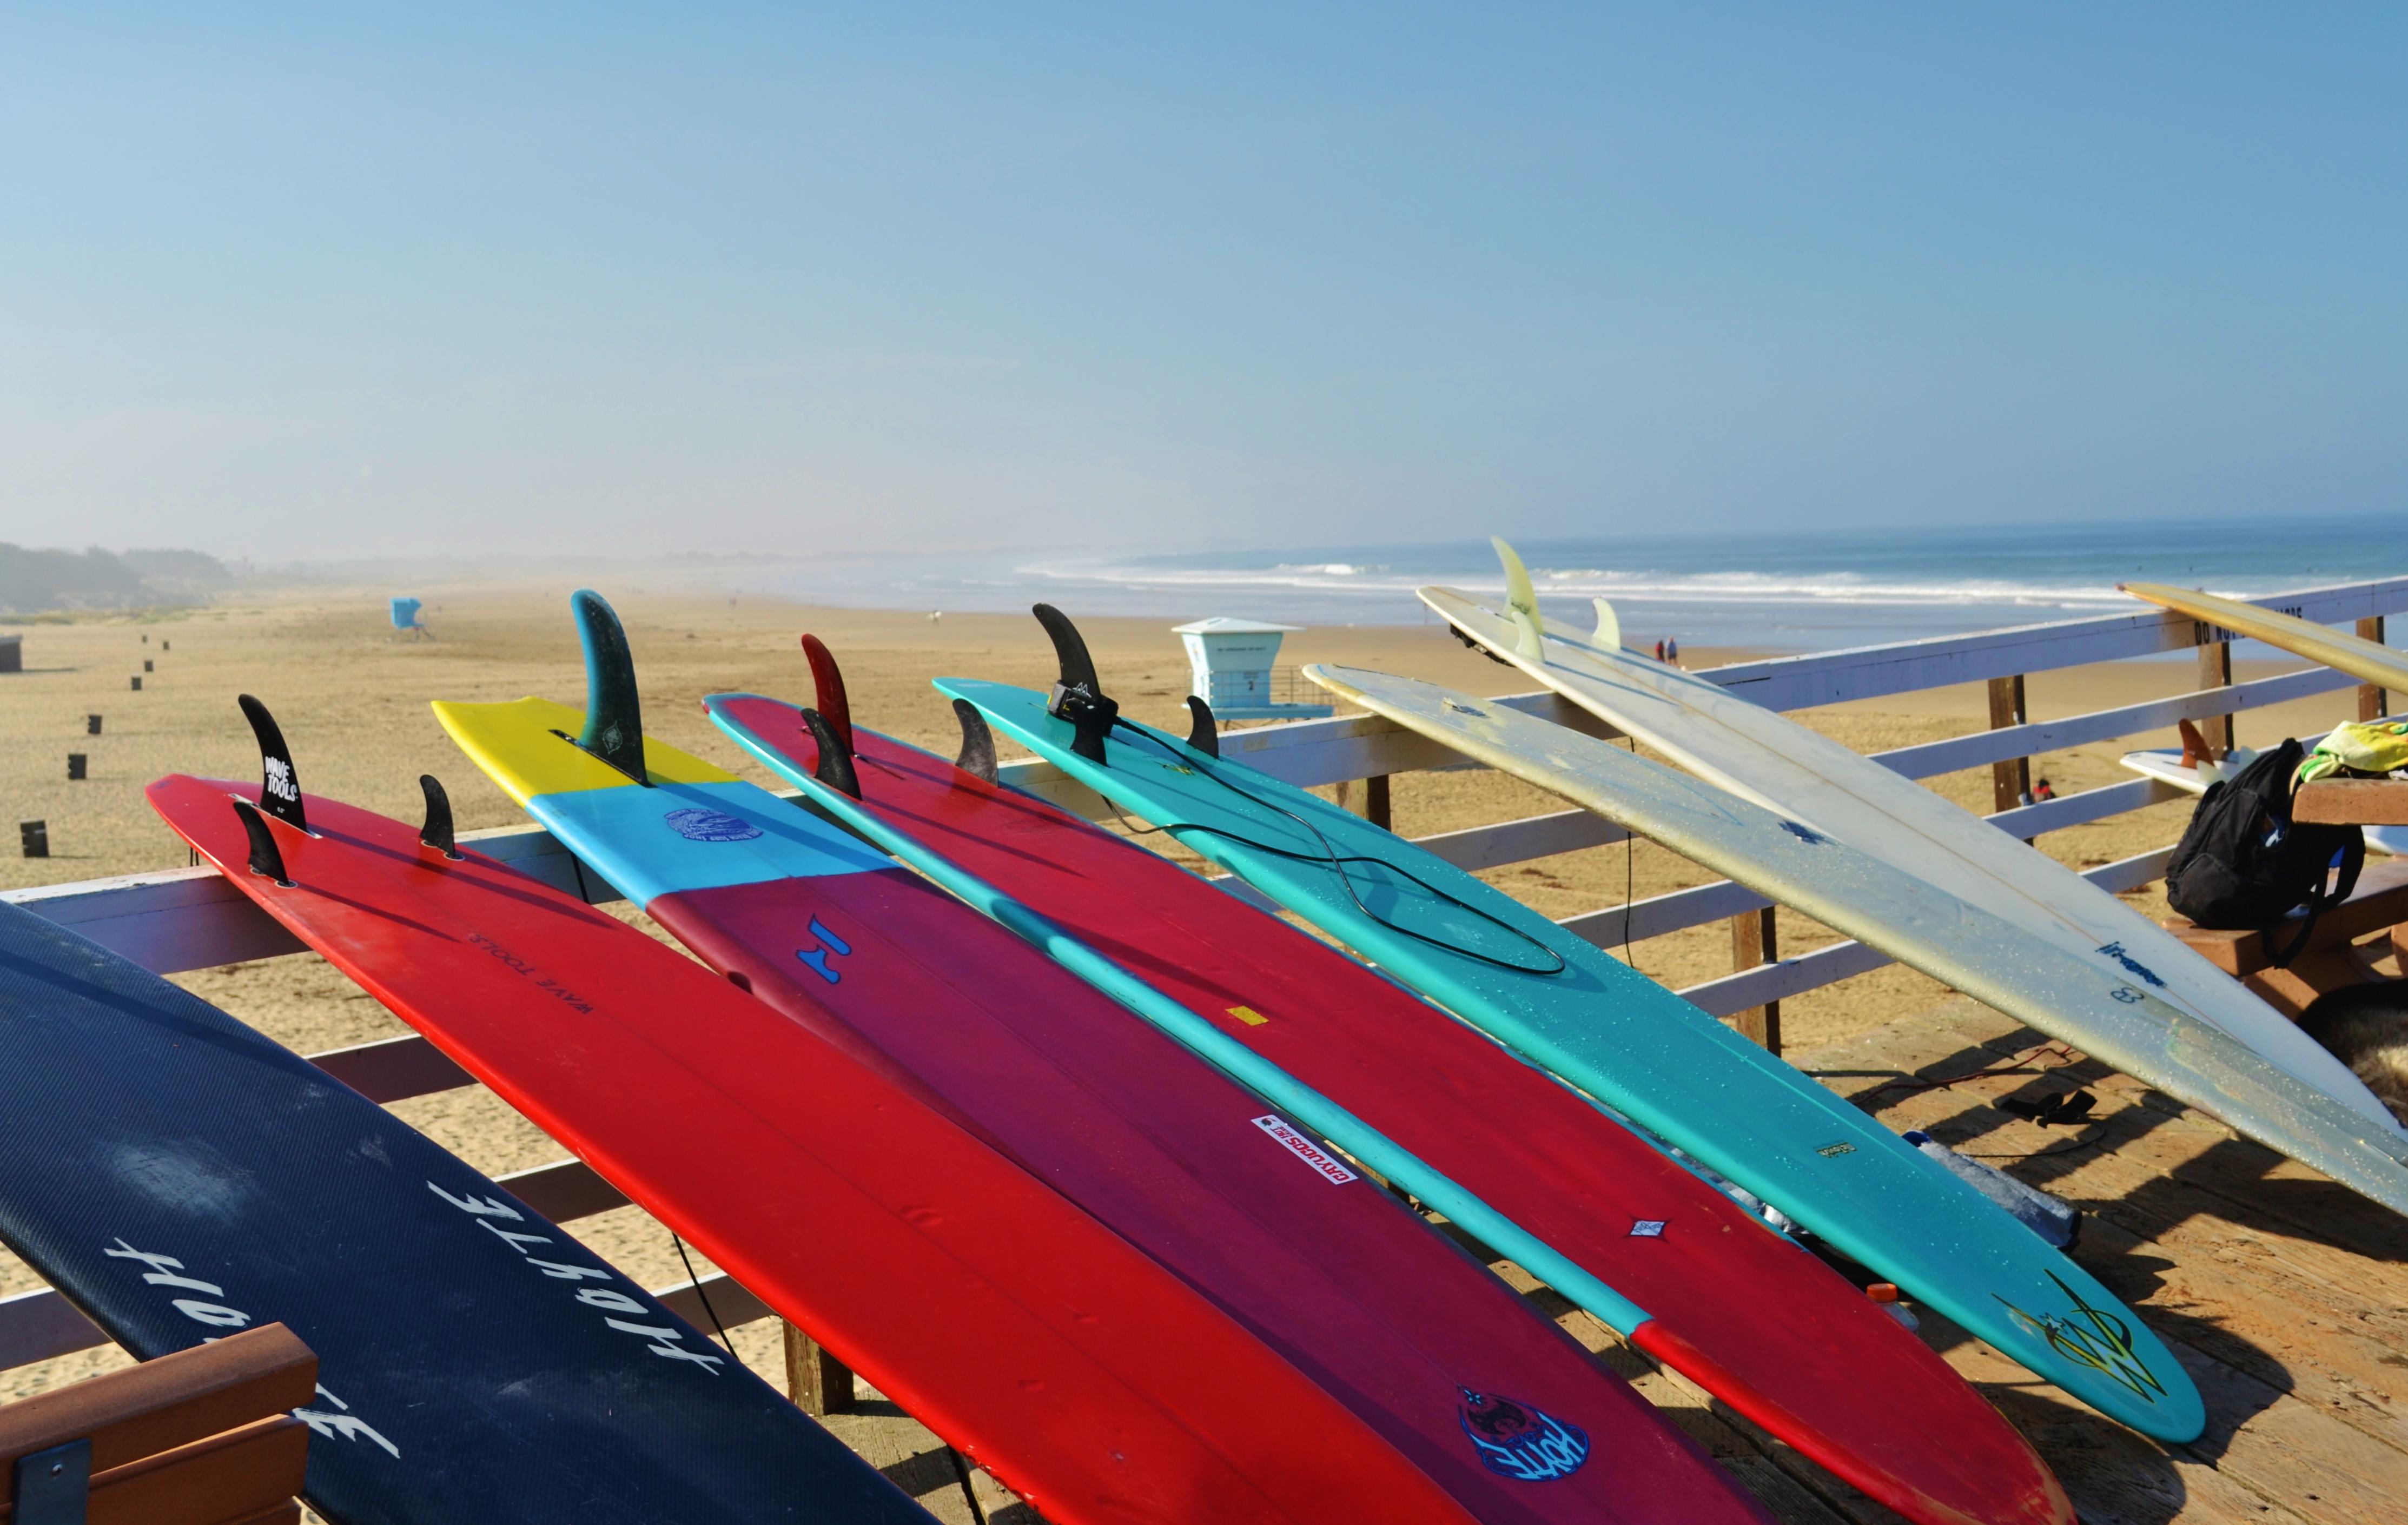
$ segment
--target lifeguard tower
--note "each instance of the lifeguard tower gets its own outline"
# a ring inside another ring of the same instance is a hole
[[[394,596],[390,599],[390,619],[395,634],[388,639],[397,639],[406,634],[412,640],[434,639],[433,633],[419,621],[418,615],[423,601],[413,597]]]
[[[1192,668],[1191,693],[1207,701],[1218,720],[1321,718],[1334,713],[1332,705],[1274,702],[1274,663],[1284,634],[1301,628],[1217,616],[1173,628],[1185,644]]]

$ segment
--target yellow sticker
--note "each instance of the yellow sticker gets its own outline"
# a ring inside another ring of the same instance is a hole
[[[1267,1025],[1268,1019],[1249,1006],[1238,1005],[1226,1008],[1228,1014],[1246,1025],[1253,1026]]]

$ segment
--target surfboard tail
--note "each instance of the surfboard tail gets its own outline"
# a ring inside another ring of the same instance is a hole
[[[582,647],[587,678],[587,703],[584,725],[575,742],[580,748],[648,788],[652,784],[645,766],[639,697],[634,673],[631,651],[623,626],[609,603],[596,591],[578,590],[570,599]]]

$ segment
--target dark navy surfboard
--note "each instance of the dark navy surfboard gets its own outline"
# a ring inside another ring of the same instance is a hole
[[[289,1325],[320,1357],[305,1496],[341,1525],[447,1525],[480,1518],[531,1525],[698,1525],[704,1522],[928,1525],[929,1518],[886,1479],[698,1332],[551,1222],[371,1102],[190,993],[27,911],[0,903],[0,1237],[122,1345],[146,1360],[271,1320]]]

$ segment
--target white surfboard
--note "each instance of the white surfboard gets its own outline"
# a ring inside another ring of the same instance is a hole
[[[2195,795],[2203,794],[2210,784],[2235,774],[2255,755],[2244,748],[2237,748],[2224,761],[2186,763],[2180,749],[2147,749],[2125,753],[2119,760],[2122,766],[2135,773],[2163,781]],[[2408,826],[2365,826],[2361,829],[2368,848],[2394,856],[2408,856]]]
[[[1526,571],[1507,544],[1497,541],[1509,577],[1509,612],[1498,615],[1452,589],[1423,588],[1423,601],[1477,644],[1716,785],[1858,848],[2121,977],[2134,979],[2157,998],[2223,1029],[2290,1074],[2346,1104],[2388,1136],[2407,1136],[2385,1107],[2345,1066],[2284,1017],[2155,923],[2045,856],[1932,792],[1809,728],[1680,669],[1654,662],[1540,615]]]
[[[2223,1030],[2160,1001],[2127,974],[2064,950],[1846,843],[1579,732],[1417,680],[1317,663],[1305,674],[1332,691],[1490,765],[1538,785],[1884,952],[2203,1112],[2387,1206],[2408,1213],[2408,1138],[2374,1127],[2344,1103],[2274,1065]]]

